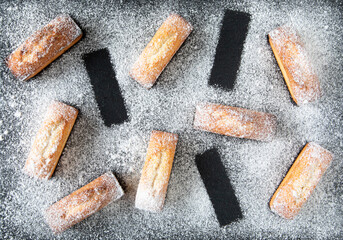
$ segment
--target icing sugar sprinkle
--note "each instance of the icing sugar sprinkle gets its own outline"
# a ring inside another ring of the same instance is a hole
[[[0,60],[0,159],[0,239],[160,239],[280,239],[343,239],[343,203],[343,161],[343,120],[342,116],[343,102],[343,29],[342,6],[336,3],[305,1],[290,3],[265,0],[215,2],[163,1],[159,3],[147,1],[100,2],[87,0],[78,2],[52,1],[48,4],[38,1],[0,2],[0,59],[3,60],[32,33],[59,14],[69,14],[86,34],[79,42],[30,81],[20,82],[12,77],[4,62]],[[272,213],[268,206],[270,199],[302,148],[312,140],[332,152],[335,158],[295,220],[287,221]],[[318,77],[323,94],[319,100],[299,107],[293,103],[266,36],[271,30],[288,23],[292,24],[299,34]],[[49,181],[34,180],[21,172],[33,141],[48,107],[53,100],[61,101],[78,108],[80,112],[54,174]],[[55,238],[43,218],[44,209],[110,170],[112,170],[123,186],[125,193],[123,197]],[[273,140],[268,143],[219,135],[193,129],[195,106],[202,102],[210,102],[270,113],[277,117],[277,130]],[[163,211],[157,214],[134,209],[135,196],[151,133],[155,129],[178,134],[179,138]],[[154,86],[148,91],[128,76],[130,68],[170,13],[177,13],[191,23],[194,30],[162,73]],[[244,46],[241,64],[234,90],[229,92],[207,85],[219,36],[221,21],[226,8],[248,12],[253,16]],[[131,119],[121,125],[113,125],[110,129],[104,126],[82,58],[82,54],[108,47],[118,81]],[[243,210],[243,219],[221,229],[195,164],[195,155],[213,147],[217,147]]]
[[[20,113],[22,112],[16,111],[14,114],[15,117],[20,118],[22,114]]]

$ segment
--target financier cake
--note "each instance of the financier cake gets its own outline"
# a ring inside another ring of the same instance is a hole
[[[31,176],[42,179],[49,179],[53,174],[70,133],[72,129],[78,114],[78,110],[61,102],[53,102],[49,107],[45,118],[40,128],[37,133],[33,144],[24,168],[24,172]]]
[[[22,44],[6,58],[7,65],[14,76],[20,80],[27,80],[33,77],[82,38],[82,31],[73,20],[70,16],[64,14],[58,16],[46,25],[34,33]]]
[[[162,25],[158,30],[152,39],[143,51],[136,62],[134,64],[130,72],[130,76],[138,82],[143,86],[147,88],[151,88],[154,84],[156,80],[163,70],[186,39],[191,32],[192,28],[191,24],[184,19],[180,16],[176,14],[171,14],[165,21]]]
[[[55,234],[60,233],[83,220],[98,211],[112,202],[121,198],[124,194],[124,192],[116,178],[112,172],[108,172],[79,189],[55,203],[48,208],[45,212],[45,219]]]
[[[152,131],[148,148],[145,162],[140,179],[136,196],[135,204],[136,208],[149,211],[156,212],[161,211],[163,207],[167,190],[170,175],[173,163],[176,146],[178,139],[178,135],[171,133],[159,131]]]
[[[331,153],[314,142],[310,142],[304,147],[273,196],[270,202],[270,207],[272,211],[284,218],[291,219],[295,217],[299,212],[302,206],[308,199],[331,162],[333,157]]]
[[[233,137],[253,139],[255,140],[268,141],[272,139],[276,131],[276,126],[277,124],[275,116],[269,113],[259,112],[247,109],[210,103],[197,104],[194,120],[194,128],[201,130],[229,136]]]
[[[296,104],[300,105],[305,103],[314,101],[320,97],[321,93],[319,80],[313,69],[306,51],[300,38],[295,30],[291,26],[284,25],[270,32],[268,36],[270,45],[284,77],[286,84],[293,99]]]

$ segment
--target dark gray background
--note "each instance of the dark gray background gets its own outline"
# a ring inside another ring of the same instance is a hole
[[[343,239],[342,163],[343,133],[342,99],[343,95],[343,35],[342,2],[290,1],[185,1],[88,1],[0,1],[0,138],[0,238],[5,239],[157,239],[165,238],[176,239]],[[29,82],[19,82],[12,77],[3,61],[19,44],[37,29],[51,20],[59,13],[69,13],[84,31],[84,38]],[[293,104],[279,69],[266,39],[267,33],[276,27],[290,21],[301,34],[318,74],[324,94],[322,98],[315,103],[300,107]],[[285,220],[271,213],[268,207],[269,200],[299,152],[307,141],[315,141],[335,154],[334,161],[297,218],[291,221]],[[26,177],[21,171],[33,139],[47,106],[53,100],[61,100],[79,108],[80,114],[52,179],[47,182],[37,181]],[[192,121],[195,104],[204,101],[216,102],[274,113],[278,118],[278,132],[275,140],[269,143],[227,137],[192,130]],[[111,169],[125,186],[125,196],[59,236],[53,236],[42,216],[42,211],[51,204]],[[145,213],[134,208],[134,197],[142,166],[151,129],[158,129],[179,133],[179,140],[164,210],[159,214]],[[128,70],[163,21],[172,12],[179,13],[192,23],[194,30],[180,50],[172,60],[151,90],[146,91],[127,76]],[[242,57],[242,61],[235,89],[231,92],[206,86],[214,56],[223,13],[226,8],[248,12],[253,16]],[[130,122],[107,129],[102,122],[82,59],[82,54],[105,47],[109,49],[117,76],[130,116]],[[224,228],[219,227],[209,200],[194,163],[195,155],[211,147],[217,147],[235,189],[243,211],[243,219]]]

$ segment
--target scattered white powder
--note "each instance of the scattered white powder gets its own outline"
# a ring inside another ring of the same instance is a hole
[[[48,206],[110,170],[114,172],[123,185],[125,193],[122,199],[108,206],[55,238],[58,239],[149,239],[156,238],[179,239],[230,239],[234,238],[283,239],[299,238],[314,239],[343,239],[343,208],[343,161],[343,90],[343,28],[342,7],[332,3],[305,1],[294,3],[276,3],[272,1],[222,2],[213,2],[164,1],[156,4],[145,1],[98,2],[89,0],[80,2],[54,1],[46,3],[36,1],[0,3],[0,131],[3,139],[0,144],[0,239],[20,238],[49,239],[53,238],[52,232],[44,221],[43,212]],[[14,49],[36,30],[61,13],[67,13],[79,24],[85,35],[79,42],[29,82],[19,82],[12,77],[3,61]],[[330,150],[336,157],[298,216],[292,221],[285,220],[272,213],[268,206],[271,197],[300,151],[308,141],[313,141]],[[285,23],[291,23],[299,33],[319,79],[324,94],[319,101],[298,107],[293,103],[279,68],[267,40],[267,33]],[[80,113],[52,179],[48,181],[41,181],[28,178],[22,171],[34,137],[52,100],[60,100],[77,107]],[[192,129],[195,107],[198,102],[212,102],[276,114],[278,122],[277,133],[272,142],[261,142],[218,135]],[[159,215],[134,209],[134,199],[150,136],[152,129],[178,133],[179,138],[164,209]],[[178,13],[193,25],[194,30],[160,76],[152,89],[146,90],[128,76],[129,70],[161,24],[171,12]],[[249,12],[253,16],[247,36],[235,89],[230,92],[207,86],[220,31],[220,24],[225,8]],[[104,126],[82,58],[83,54],[105,47],[109,49],[117,76],[131,119],[124,124],[108,128]],[[210,201],[195,165],[195,155],[213,146],[218,148],[243,210],[244,219],[223,228],[219,227]],[[10,134],[3,134],[6,129]]]
[[[18,118],[21,117],[22,113],[21,115],[21,112],[17,111],[14,113],[14,116]]]

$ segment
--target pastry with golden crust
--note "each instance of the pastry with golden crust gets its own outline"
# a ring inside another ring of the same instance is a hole
[[[162,25],[158,30],[152,39],[143,51],[136,62],[134,64],[130,72],[130,76],[138,82],[143,86],[147,88],[151,88],[154,84],[156,80],[163,70],[186,39],[192,30],[192,26],[185,20],[180,16],[176,14],[171,14]]]
[[[27,80],[33,77],[82,38],[82,31],[69,15],[59,15],[49,23],[37,31],[32,35],[6,58],[7,65],[15,77],[20,80]]]
[[[315,188],[324,173],[331,163],[333,157],[331,153],[317,144],[310,141],[303,149],[297,158],[271,199],[270,204],[271,210],[282,217],[290,220],[296,216]]]
[[[61,102],[53,102],[49,107],[44,121],[41,126],[36,136],[27,160],[25,165],[24,170],[28,175],[42,179],[50,179],[56,167],[67,140],[72,129],[78,114],[78,110]]]
[[[116,178],[110,171],[101,176],[79,189],[55,203],[48,208],[45,212],[45,219],[54,233],[60,233],[83,220],[101,209],[110,203],[120,198],[124,195],[124,192]]]
[[[176,146],[178,139],[178,135],[166,132],[156,131],[152,131],[145,162],[138,187],[135,203],[136,208],[156,212],[161,211],[163,207],[167,190],[168,184],[173,162]]]
[[[271,140],[276,130],[276,118],[274,115],[267,113],[254,111],[246,109],[216,104],[207,103],[205,104],[200,104],[196,106],[196,111],[194,121],[194,128],[197,129],[234,137],[266,141]]]
[[[314,101],[320,97],[320,84],[317,76],[314,72],[310,63],[310,60],[296,31],[289,26],[284,25],[274,30],[269,33],[269,42],[281,70],[290,93],[296,104],[301,105],[301,104]]]

